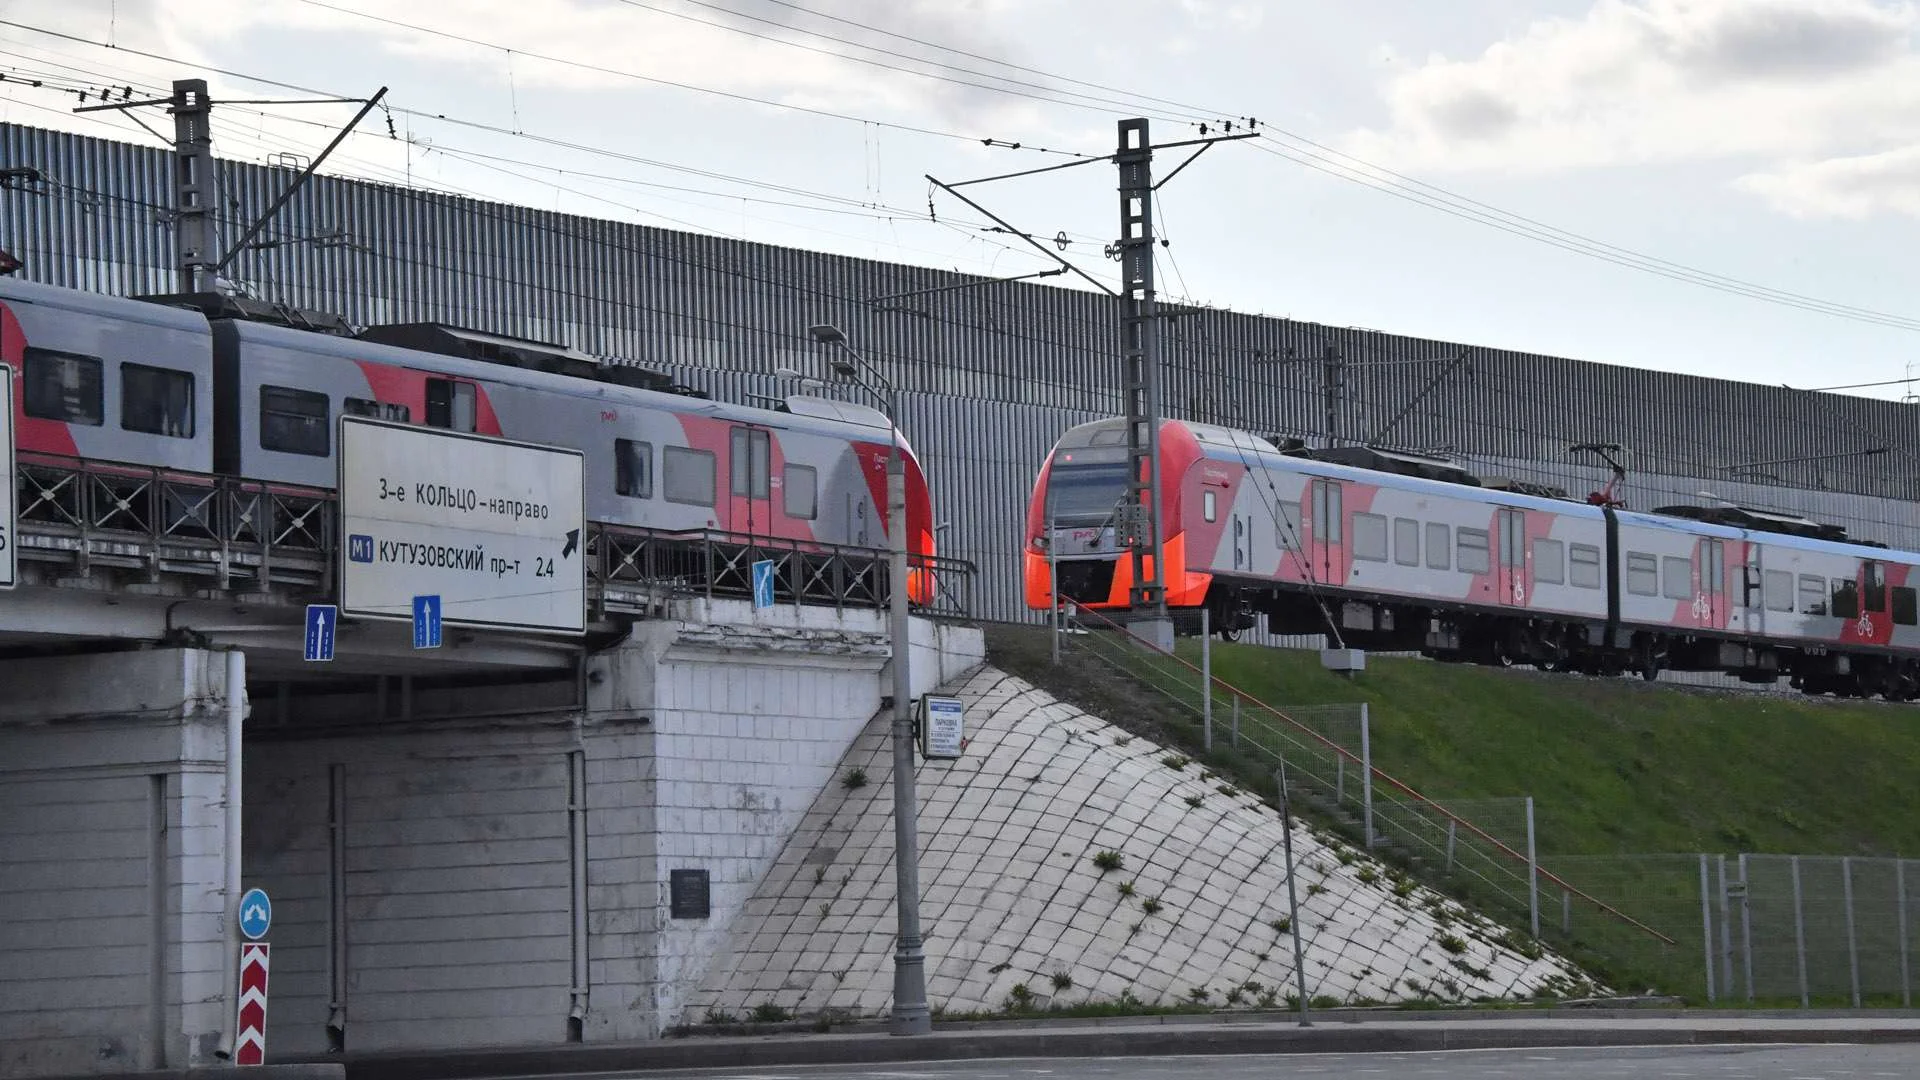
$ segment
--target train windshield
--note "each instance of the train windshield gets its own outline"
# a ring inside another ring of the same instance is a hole
[[[1127,494],[1128,466],[1126,462],[1087,464],[1062,464],[1057,460],[1051,469],[1048,493],[1048,513],[1061,524],[1104,523]]]

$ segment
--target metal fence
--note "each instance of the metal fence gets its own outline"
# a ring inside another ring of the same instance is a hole
[[[1744,854],[1703,858],[1701,919],[1704,951],[1717,999],[1756,1002],[1796,1001],[1801,1005],[1912,1005],[1914,977],[1915,892],[1920,890],[1920,864],[1907,859],[1833,856]]]
[[[15,490],[21,559],[79,575],[111,570],[127,578],[158,582],[163,574],[210,580],[220,589],[244,590],[259,596],[281,592],[289,605],[333,593],[338,552],[337,499],[332,491],[29,452],[19,456]],[[594,617],[650,611],[664,598],[687,596],[751,598],[754,563],[773,563],[775,603],[885,610],[891,604],[890,553],[883,549],[783,540],[705,530],[671,532],[589,522],[584,547]],[[960,619],[973,616],[975,567],[963,559],[911,556],[907,586],[922,617]]]
[[[1055,637],[1064,658],[1102,664],[1156,691],[1198,725],[1201,749],[1213,759],[1263,777],[1284,759],[1292,796],[1377,855],[1405,863],[1428,880],[1445,883],[1492,914],[1506,915],[1541,936],[1541,897],[1564,896],[1570,905],[1585,905],[1626,935],[1645,935],[1665,950],[1675,940],[1537,862],[1531,797],[1441,801],[1415,790],[1372,764],[1369,716],[1365,704],[1288,708],[1273,706],[1135,637],[1096,611],[1075,609],[1079,624]]]

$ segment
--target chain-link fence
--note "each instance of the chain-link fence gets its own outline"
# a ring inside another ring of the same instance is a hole
[[[1540,855],[1533,797],[1450,799],[1419,793],[1375,766],[1367,705],[1270,706],[1087,612],[1061,649],[1127,675],[1179,715],[1210,760],[1243,773],[1268,777],[1284,761],[1290,795],[1363,848],[1403,864],[1490,914],[1576,956],[1603,958],[1617,993],[1675,995],[1698,1001],[1845,1006],[1912,1004],[1919,897],[1920,869],[1915,860],[1829,856],[1672,854]]]
[[[1720,999],[1812,1005],[1911,1005],[1913,997],[1916,893],[1920,891],[1920,862],[1893,858],[1750,854],[1715,858],[1707,908],[1712,918],[1707,930]]]
[[[1082,611],[1076,627],[1058,637],[1063,654],[1087,657],[1153,690],[1200,730],[1188,728],[1210,760],[1246,775],[1269,776],[1284,762],[1290,795],[1355,843],[1448,889],[1486,912],[1541,937],[1552,923],[1543,906],[1556,897],[1592,908],[1630,934],[1645,934],[1666,948],[1671,938],[1588,894],[1581,885],[1537,865],[1532,797],[1449,800],[1420,793],[1373,765],[1369,716],[1366,704],[1284,707],[1267,704],[1173,655],[1159,652],[1095,612]]]

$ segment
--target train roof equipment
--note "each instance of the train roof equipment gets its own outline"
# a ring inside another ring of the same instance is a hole
[[[232,320],[267,323],[340,337],[354,337],[354,328],[346,319],[337,315],[227,292],[201,292],[135,295],[132,300],[197,311],[208,320]]]
[[[355,335],[362,340],[415,350],[616,384],[632,388],[696,398],[708,398],[707,393],[678,382],[665,373],[627,360],[595,356],[563,344],[498,334],[436,322],[417,322],[371,325]]]
[[[1886,543],[1849,537],[1843,526],[1820,522],[1798,515],[1729,504],[1710,506],[1684,504],[1656,507],[1651,513],[1745,529],[1868,547],[1887,548]]]

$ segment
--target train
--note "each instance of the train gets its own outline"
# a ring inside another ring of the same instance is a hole
[[[1620,465],[1603,488],[1580,499],[1542,485],[1478,476],[1440,457],[1367,446],[1318,448],[1205,423],[1160,421],[1156,493],[1166,605],[1180,634],[1196,633],[1205,610],[1208,630],[1230,638],[1261,623],[1278,635],[1326,635],[1330,644],[1451,661],[1654,679],[1664,670],[1721,672],[1758,685],[1786,680],[1802,693],[1908,701],[1920,695],[1919,554],[1847,536],[1843,528],[1789,514],[1722,503],[1629,509],[1619,497]],[[1109,417],[1064,431],[1041,466],[1027,506],[1022,554],[1025,602],[1034,611],[1069,605],[1126,616],[1133,570],[1119,525],[1130,484],[1125,419]]]
[[[739,542],[776,542],[807,551],[833,546],[886,550],[894,542],[885,489],[887,460],[896,439],[905,465],[910,599],[921,607],[933,602],[934,514],[925,473],[906,436],[879,410],[827,397],[789,394],[768,409],[720,402],[640,364],[583,354],[569,347],[428,322],[354,327],[335,317],[219,292],[120,297],[0,277],[0,358],[14,381],[15,441],[22,461],[37,455],[237,479],[309,490],[335,488],[338,417],[352,415],[582,450],[588,520],[673,534],[719,534]]]

